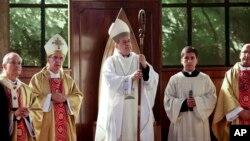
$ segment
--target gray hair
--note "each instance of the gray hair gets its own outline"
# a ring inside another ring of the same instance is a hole
[[[14,52],[10,52],[8,53],[3,57],[3,61],[2,64],[6,64],[10,61],[9,60],[13,58],[13,56],[17,56],[20,60],[22,63],[22,59],[18,53]]]
[[[6,54],[3,58],[3,60],[2,65],[7,64],[9,61],[10,60],[15,56],[17,56],[20,60],[22,63],[22,59],[18,53],[14,52],[10,52]],[[5,74],[6,72],[4,68],[2,68],[2,70],[1,74]]]

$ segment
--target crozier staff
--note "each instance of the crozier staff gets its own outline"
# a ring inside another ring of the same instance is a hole
[[[154,141],[154,135],[153,126],[154,118],[152,110],[154,103],[158,81],[158,74],[154,70],[152,66],[147,62],[145,57],[142,53],[138,55],[131,51],[132,46],[130,38],[130,30],[128,26],[125,22],[118,18],[114,22],[110,27],[109,32],[110,37],[114,40],[115,44],[115,50],[113,55],[108,58],[105,62],[101,74],[103,78],[101,84],[100,99],[97,123],[95,141],[118,141],[137,140],[137,130],[138,98],[138,81],[141,77],[143,80],[141,87],[141,108],[140,131],[140,139],[143,141]],[[138,69],[138,64],[142,64],[142,70]]]

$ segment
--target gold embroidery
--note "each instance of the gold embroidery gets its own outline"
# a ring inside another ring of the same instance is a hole
[[[57,39],[53,42],[51,43],[57,45],[58,47],[59,50],[60,48],[60,47],[62,44],[61,40],[59,40],[58,36]]]

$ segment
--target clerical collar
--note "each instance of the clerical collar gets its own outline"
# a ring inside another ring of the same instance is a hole
[[[250,67],[244,67],[240,64],[239,63],[239,67],[241,71],[246,70],[250,70]]]
[[[60,78],[60,72],[56,73],[53,72],[49,70],[50,76],[50,78]]]
[[[187,77],[194,77],[198,76],[200,72],[197,70],[192,71],[194,72],[189,72],[182,70],[183,75]]]
[[[8,79],[9,82],[13,85],[17,85],[17,80],[12,80]]]
[[[119,54],[122,56],[125,58],[131,57],[130,56],[130,54],[126,55]]]

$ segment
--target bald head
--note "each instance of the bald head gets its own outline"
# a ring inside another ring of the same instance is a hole
[[[244,44],[241,50],[241,52],[243,52],[250,49],[250,43],[246,43],[248,44]]]
[[[7,76],[8,79],[12,80],[16,80],[17,77],[21,74],[22,68],[22,59],[18,54],[14,52],[9,52],[11,53],[6,54],[3,59],[2,66],[3,67],[2,74]]]
[[[240,58],[241,62],[240,62],[242,66],[246,67],[250,67],[250,45],[248,42],[246,45],[245,43],[241,50],[240,54]]]

